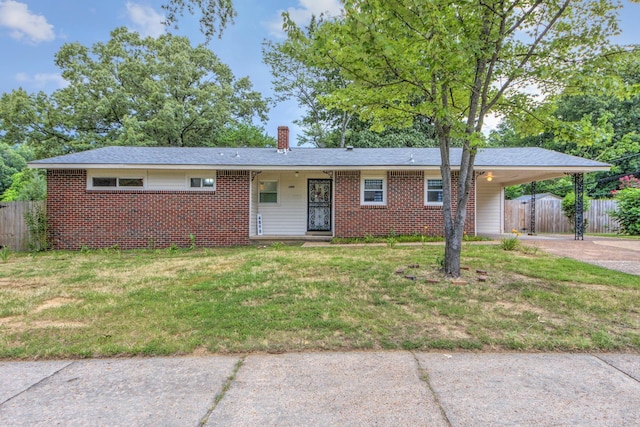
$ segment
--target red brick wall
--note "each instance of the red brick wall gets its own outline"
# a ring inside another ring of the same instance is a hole
[[[49,170],[47,174],[48,191],[47,204],[51,242],[56,249],[80,249],[83,245],[89,248],[109,247],[117,244],[121,249],[176,246],[185,247],[190,245],[190,233],[195,234],[197,246],[225,246],[249,243],[249,196],[250,180],[248,171],[217,171],[216,192],[174,191],[87,191],[87,175],[85,170]]]
[[[373,236],[386,236],[393,232],[398,235],[418,233],[434,236],[444,236],[443,210],[441,206],[424,206],[424,173],[420,171],[393,171],[387,173],[387,206],[364,206],[360,205],[361,183],[360,171],[337,171],[335,178],[335,237],[361,237],[369,234]],[[475,194],[472,188],[467,206],[467,213],[465,225],[465,232],[472,236],[475,232]],[[452,177],[454,208],[457,196],[458,174],[453,172]]]

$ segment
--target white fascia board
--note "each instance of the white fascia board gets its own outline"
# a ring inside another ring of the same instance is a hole
[[[439,170],[441,166],[397,166],[393,165],[381,166],[308,166],[241,165],[181,165],[139,164],[62,164],[56,163],[48,164],[41,163],[37,164],[29,164],[28,167],[42,169],[145,169],[149,170],[153,169],[170,170],[240,170],[263,171],[310,171],[339,170]],[[458,168],[452,166],[452,170],[457,170]]]
[[[606,165],[604,166],[478,166],[474,167],[474,171],[524,171],[522,170],[531,171],[535,171],[559,173],[576,173],[602,171],[609,171],[612,166]]]
[[[440,170],[440,165],[391,165],[369,166],[365,165],[339,166],[327,165],[323,166],[281,165],[216,165],[212,164],[194,165],[162,164],[75,164],[45,163],[32,164],[28,163],[27,167],[37,169],[149,169],[176,170],[236,170],[289,171],[356,170]],[[524,171],[522,170],[561,173],[583,173],[610,170],[610,166],[605,166],[475,166],[474,171]],[[450,170],[455,171],[460,169],[459,165],[452,165]]]

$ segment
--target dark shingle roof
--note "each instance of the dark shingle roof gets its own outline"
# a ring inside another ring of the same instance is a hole
[[[113,167],[152,166],[156,167],[167,166],[238,168],[293,168],[297,167],[320,168],[344,168],[353,167],[359,169],[368,167],[411,168],[436,167],[440,165],[440,152],[438,148],[375,148],[331,149],[295,148],[285,154],[277,152],[276,148],[216,148],[136,147],[112,146],[57,157],[29,162],[32,167],[51,168],[78,167]],[[500,167],[548,167],[599,168],[607,167],[607,164],[539,148],[486,148],[479,151],[475,163],[475,168]],[[452,167],[460,164],[461,149],[453,148],[450,155]]]

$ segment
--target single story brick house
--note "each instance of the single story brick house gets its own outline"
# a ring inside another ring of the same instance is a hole
[[[419,233],[443,235],[442,187],[439,148],[338,148],[334,149],[290,148],[288,127],[279,127],[277,148],[167,148],[114,146],[30,162],[29,167],[47,169],[47,208],[51,241],[57,249],[101,248],[117,245],[121,248],[188,246],[193,235],[198,246],[222,246],[247,244],[258,239],[321,239]],[[474,184],[467,207],[466,233],[470,235],[503,233],[504,186],[579,173],[608,170],[609,165],[538,148],[485,148],[476,156]],[[461,150],[453,148],[451,154],[453,183],[455,187]]]

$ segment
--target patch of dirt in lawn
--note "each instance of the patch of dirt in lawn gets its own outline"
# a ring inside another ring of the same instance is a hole
[[[87,326],[85,322],[69,321],[47,320],[39,320],[27,321],[21,320],[25,316],[10,316],[8,317],[0,318],[0,326],[4,326],[15,331],[25,331],[31,329],[58,328],[79,328]],[[49,309],[56,308],[81,301],[80,299],[63,297],[57,297],[45,301],[41,304],[33,309],[30,313],[39,313]]]
[[[212,356],[214,353],[210,352],[205,346],[200,346],[195,348],[191,354],[193,356],[198,357]]]
[[[7,325],[15,321],[16,317],[17,316],[9,316],[11,317],[6,317],[0,318],[0,326],[5,325]]]
[[[446,324],[440,324],[434,325],[435,329],[434,338],[439,338],[459,340],[467,340],[473,338],[471,335],[466,332],[466,327],[462,325],[456,325],[452,323],[448,323]]]
[[[0,281],[0,288],[5,287],[11,288],[11,290],[26,289],[34,289],[50,285],[50,282],[44,280],[22,279],[14,279],[2,278]]]
[[[62,306],[81,301],[78,299],[61,297],[57,297],[52,299],[44,301],[44,302],[33,310],[34,313],[38,313],[51,308],[57,308]]]
[[[79,328],[87,326],[87,324],[83,322],[67,321],[56,321],[42,320],[26,322],[18,320],[17,316],[0,318],[0,326],[4,326],[14,331],[26,331],[30,329],[61,328],[59,329],[72,328]]]
[[[165,259],[143,265],[116,270],[109,267],[102,269],[95,270],[96,276],[94,290],[106,290],[110,292],[116,291],[116,284],[121,285],[120,292],[125,292],[131,289],[130,286],[139,287],[148,285],[151,280],[155,286],[160,286],[184,274],[197,274],[201,276],[211,275],[212,276],[237,270],[243,261],[239,259],[219,260],[213,262],[209,259],[198,259],[176,258],[174,259]]]
[[[566,282],[565,285],[569,287],[576,288],[581,288],[596,291],[608,293],[613,291],[615,289],[611,286],[602,285],[596,284],[590,284],[580,283]],[[620,291],[622,290],[617,290]]]

